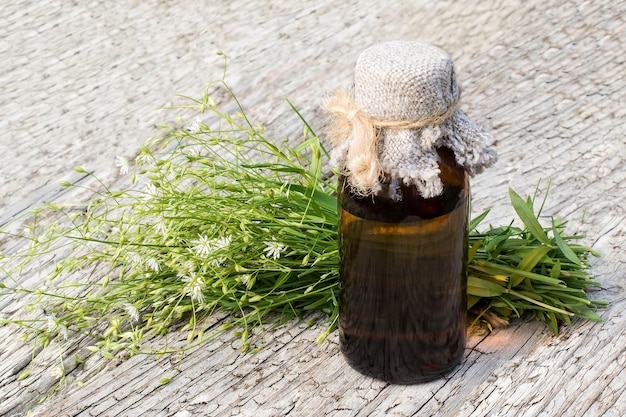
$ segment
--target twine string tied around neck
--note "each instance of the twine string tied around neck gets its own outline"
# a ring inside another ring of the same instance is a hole
[[[355,192],[364,195],[377,191],[379,187],[379,180],[384,174],[378,158],[377,143],[381,129],[418,129],[443,123],[455,113],[459,107],[458,101],[437,114],[414,120],[389,120],[370,117],[358,108],[355,102],[346,90],[342,89],[323,101],[322,106],[331,119],[331,125],[329,134],[332,142],[336,147],[349,139],[351,142],[342,175],[350,176],[352,186]]]

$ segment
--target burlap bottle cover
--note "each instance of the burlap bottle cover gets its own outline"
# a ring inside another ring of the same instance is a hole
[[[439,196],[443,191],[443,185],[439,177],[437,147],[447,147],[453,151],[457,162],[472,176],[495,162],[497,154],[487,146],[488,134],[479,126],[470,121],[459,108],[459,91],[451,58],[445,51],[428,43],[412,41],[394,41],[376,45],[364,51],[358,58],[355,69],[354,98],[343,89],[323,102],[323,108],[332,119],[331,138],[335,146],[331,153],[332,162],[346,177],[354,193],[365,196],[375,193],[380,189],[380,181],[386,174],[401,179],[408,185],[414,184],[424,198]]]

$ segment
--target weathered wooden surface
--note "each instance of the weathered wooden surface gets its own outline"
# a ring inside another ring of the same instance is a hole
[[[56,352],[46,348],[34,357],[31,376],[18,382],[17,375],[31,360],[32,351],[15,340],[14,329],[0,327],[0,415],[64,416],[328,415],[547,416],[621,416],[626,414],[626,249],[626,170],[624,47],[626,43],[626,3],[611,1],[484,1],[477,5],[451,1],[332,2],[323,0],[304,5],[286,1],[231,1],[201,2],[148,0],[119,6],[112,2],[2,2],[0,9],[0,132],[0,224],[36,203],[68,199],[58,184],[62,180],[81,181],[71,168],[81,164],[111,183],[119,179],[114,156],[133,157],[144,140],[156,132],[155,123],[174,123],[172,112],[166,118],[155,108],[172,103],[176,94],[199,96],[205,84],[221,74],[221,59],[213,53],[222,49],[229,57],[228,78],[253,118],[265,124],[276,137],[298,137],[301,127],[282,99],[288,96],[317,130],[324,129],[318,101],[335,87],[350,86],[354,61],[360,51],[375,42],[392,39],[424,39],[444,47],[454,57],[463,91],[463,106],[468,115],[489,125],[498,143],[499,163],[472,182],[475,212],[492,207],[491,221],[507,221],[514,215],[506,199],[508,185],[525,195],[532,192],[539,179],[552,179],[552,189],[545,213],[566,215],[571,233],[583,233],[603,257],[594,261],[593,270],[603,288],[592,296],[612,301],[609,309],[601,312],[604,323],[575,322],[556,339],[539,323],[518,323],[487,336],[470,338],[464,364],[449,378],[419,386],[392,386],[360,376],[343,363],[334,334],[322,346],[312,343],[324,327],[294,323],[268,334],[267,347],[256,355],[241,355],[236,341],[228,334],[179,358],[139,356],[106,364],[94,356],[69,373],[68,385],[45,404],[36,401],[56,383],[50,372]],[[169,385],[159,385],[159,379],[179,374]],[[4,315],[20,306],[2,305]]]

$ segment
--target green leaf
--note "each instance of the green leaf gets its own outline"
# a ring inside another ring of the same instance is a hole
[[[546,312],[546,313],[549,319],[546,323],[551,329],[556,337],[557,335],[558,337],[558,321],[554,312],[550,311]]]
[[[274,284],[273,288],[274,290],[282,288],[283,285],[291,276],[290,272],[283,272],[278,278]]]
[[[575,309],[575,316],[577,317],[599,322],[603,322],[604,320],[590,308],[589,307],[585,305],[581,305]]]
[[[551,311],[570,316],[574,316],[575,314],[571,312],[562,309],[545,303],[539,300],[542,298],[537,294],[524,291],[520,292],[509,290],[508,292],[513,295],[538,306],[541,307],[547,311]]]
[[[492,239],[485,245],[484,250],[487,253],[494,255],[492,252],[502,244],[507,241],[510,237],[509,235],[503,235],[505,234],[497,236],[496,237]],[[495,255],[497,256],[497,252]]]
[[[530,271],[523,271],[514,266],[510,266],[502,264],[497,264],[481,260],[476,260],[470,267],[489,274],[499,275],[497,274],[506,275],[514,275],[516,274],[528,278],[535,281],[556,285],[562,285],[562,281]]]
[[[475,305],[481,300],[481,297],[473,295],[468,294],[467,299],[467,308],[470,309]]]
[[[325,298],[320,298],[320,299],[303,307],[304,310],[314,310],[319,308],[326,304],[328,300]]]
[[[514,288],[521,284],[524,280],[526,278],[520,275],[513,275],[510,280],[510,285],[507,287],[512,288]]]
[[[531,234],[544,244],[549,245],[551,244],[543,228],[540,224],[532,209],[532,200],[529,204],[522,199],[512,188],[509,188],[509,193],[511,202],[517,214]]]
[[[505,288],[498,284],[480,278],[472,275],[468,276],[468,294],[479,297],[494,297],[502,295],[505,291]]]
[[[582,266],[581,262],[579,258],[564,240],[558,231],[555,224],[554,220],[553,218],[552,224],[552,228],[554,236],[554,239],[557,245],[565,257],[572,262],[579,266]]]
[[[530,250],[526,254],[517,265],[518,270],[528,272],[532,271],[537,264],[552,248],[547,246],[537,246]],[[510,287],[515,287],[521,283],[524,279],[524,276],[516,274],[512,278]],[[557,276],[552,278],[558,278]]]
[[[317,189],[315,189],[297,184],[289,184],[288,187],[289,189],[297,192],[302,194],[306,196],[310,196],[312,201],[316,202],[320,206],[334,213],[337,209],[337,201],[335,197]]]
[[[519,263],[517,267],[521,270],[526,271],[532,271],[537,264],[552,248],[547,246],[537,246],[528,252],[524,257]]]
[[[560,260],[557,259],[552,268],[550,272],[550,277],[553,278],[557,279],[560,277],[561,273],[561,265]]]
[[[490,208],[484,211],[484,212],[477,216],[471,219],[469,226],[469,230],[471,231],[476,229],[477,227],[488,214],[490,212]]]
[[[472,245],[468,251],[468,263],[472,263],[471,262],[474,258],[475,255],[482,243],[482,239],[481,241],[478,241]]]
[[[23,371],[17,378],[17,381],[20,381],[27,378],[29,375],[30,377],[30,372],[29,370],[25,370],[27,371]]]
[[[107,351],[103,350],[100,351],[101,356],[105,358],[106,359],[110,359],[108,360],[114,359],[114,355]]]

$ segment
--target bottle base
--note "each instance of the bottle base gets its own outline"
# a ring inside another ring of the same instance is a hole
[[[378,370],[367,369],[355,363],[351,363],[349,358],[344,355],[346,361],[350,367],[363,375],[394,385],[415,385],[429,382],[444,378],[453,371],[458,368],[462,361],[462,356],[443,367],[440,367],[435,370],[424,370],[420,372],[404,373],[403,374],[386,372],[382,370]]]

